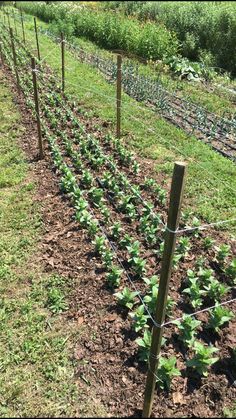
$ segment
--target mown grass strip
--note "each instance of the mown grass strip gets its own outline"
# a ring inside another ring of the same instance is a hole
[[[3,76],[0,70],[0,229],[1,233],[0,244],[0,385],[0,417],[73,417],[77,414],[92,416],[104,415],[104,409],[99,405],[95,406],[78,390],[74,377],[74,367],[71,356],[73,344],[79,335],[75,322],[68,322],[61,313],[67,311],[69,290],[67,279],[56,274],[44,275],[35,258],[37,254],[37,245],[42,229],[41,214],[39,206],[33,200],[35,186],[30,177],[29,168],[24,155],[19,148],[19,141],[24,130],[18,112],[13,104],[11,95],[3,80]]]

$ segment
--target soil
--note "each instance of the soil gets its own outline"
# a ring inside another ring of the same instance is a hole
[[[38,249],[37,261],[41,264],[46,272],[56,271],[69,279],[73,278],[78,285],[70,294],[70,308],[66,315],[70,319],[74,319],[82,331],[80,340],[74,348],[73,358],[75,362],[75,379],[79,387],[88,392],[88,399],[92,387],[98,401],[104,405],[110,417],[141,417],[147,367],[138,361],[137,346],[134,341],[137,336],[131,329],[131,323],[127,315],[127,311],[119,308],[111,291],[106,287],[105,272],[99,260],[95,257],[91,242],[73,219],[74,211],[68,199],[59,191],[59,178],[54,170],[47,145],[45,149],[45,160],[38,160],[37,137],[37,128],[26,106],[22,96],[18,96],[12,76],[5,67],[6,83],[11,86],[18,107],[22,116],[22,121],[26,128],[20,145],[26,154],[33,178],[37,185],[35,200],[41,204],[44,230]],[[153,412],[153,417],[221,417],[223,408],[233,405],[236,395],[236,367],[233,363],[231,351],[236,345],[236,339],[234,334],[235,318],[228,327],[223,328],[218,336],[204,334],[204,341],[213,342],[219,349],[220,360],[212,367],[208,377],[201,380],[184,368],[184,360],[186,355],[176,339],[174,326],[166,327],[167,344],[164,352],[177,357],[177,365],[181,372],[181,376],[174,379],[170,393],[156,391]],[[171,295],[176,296],[176,290],[180,285],[184,270],[192,264],[190,260],[172,276]],[[139,159],[144,171],[148,168],[150,174],[151,162]],[[235,312],[236,304],[229,307]],[[198,318],[204,320],[204,313]],[[194,251],[198,252],[197,243]],[[179,307],[175,313],[178,314]]]

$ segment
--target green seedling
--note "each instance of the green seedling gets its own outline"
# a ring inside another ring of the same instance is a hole
[[[134,312],[132,312],[129,314],[131,318],[133,321],[132,327],[134,328],[135,332],[138,332],[143,329],[148,327],[147,322],[149,318],[149,315],[145,314],[145,309],[144,305],[140,305]]]
[[[188,360],[186,364],[189,368],[196,370],[199,375],[206,377],[208,376],[208,370],[210,366],[217,362],[219,358],[217,357],[213,357],[211,356],[219,350],[219,349],[212,346],[205,346],[199,342],[195,342],[193,347],[195,354],[193,358]]]
[[[138,294],[138,292],[134,291],[134,292],[129,290],[131,289],[125,287],[122,291],[115,294],[115,296],[118,300],[119,304],[126,307],[130,309],[132,309],[135,303],[135,298]]]
[[[161,389],[166,390],[164,389],[169,390],[171,385],[172,380],[173,378],[181,375],[180,371],[176,368],[176,361],[177,363],[176,357],[173,356],[168,359],[161,357],[159,361],[158,369],[156,374],[157,378],[157,384]]]
[[[108,283],[109,286],[113,288],[116,287],[118,287],[120,284],[121,277],[123,272],[124,271],[118,268],[119,267],[112,265],[109,272],[106,276],[106,279]]]
[[[177,320],[173,322],[178,328],[180,332],[181,333],[177,337],[188,347],[192,347],[195,341],[196,337],[197,330],[196,329],[201,325],[201,321],[199,321],[192,317],[188,315],[184,314],[182,320]]]
[[[213,310],[211,311],[207,328],[212,329],[217,332],[219,332],[221,327],[234,318],[234,313],[225,307],[219,306]]]

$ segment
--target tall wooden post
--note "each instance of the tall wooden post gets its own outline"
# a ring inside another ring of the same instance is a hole
[[[156,310],[154,318],[156,323],[153,327],[152,335],[152,339],[149,358],[149,367],[147,376],[144,400],[143,413],[142,417],[146,418],[150,417],[152,408],[156,379],[156,375],[158,367],[161,348],[161,343],[163,332],[163,328],[162,324],[164,323],[166,311],[166,305],[172,268],[173,259],[176,243],[176,231],[179,225],[180,212],[182,203],[186,168],[186,164],[181,162],[176,162],[174,168],[170,197],[169,209],[163,256],[158,295],[157,300]]]
[[[64,35],[65,34],[61,33],[61,61],[62,77],[62,90],[64,93],[65,89],[65,42]]]
[[[37,49],[39,62],[41,59],[40,55],[39,42],[38,37],[37,24],[35,16],[34,19],[34,26],[36,39]]]
[[[34,57],[31,58],[31,63],[33,79],[34,92],[35,108],[37,121],[38,135],[39,154],[39,158],[42,159],[44,158],[43,144],[42,137],[41,125],[40,116],[38,92],[37,85],[36,66]]]
[[[116,128],[116,137],[119,138],[120,138],[121,132],[121,91],[122,73],[121,69],[122,63],[122,57],[121,55],[117,55],[117,101],[116,99],[117,105],[117,109]]]
[[[2,42],[0,42],[0,50],[1,64],[3,65],[4,64],[4,60],[2,50]]]
[[[17,27],[16,22],[15,11],[13,11],[13,17],[15,29],[15,35],[17,36],[18,35],[17,32]]]
[[[17,61],[15,49],[14,40],[13,32],[12,28],[10,28],[10,32],[11,42],[13,58],[14,65],[16,77],[17,83],[17,87],[19,94],[20,92],[20,83],[18,71],[17,66]]]
[[[11,27],[10,20],[10,16],[8,11],[7,13],[8,20],[9,32]]]
[[[23,17],[22,10],[20,10],[21,18],[22,31],[24,44],[26,44],[25,32],[24,27],[24,22]]]

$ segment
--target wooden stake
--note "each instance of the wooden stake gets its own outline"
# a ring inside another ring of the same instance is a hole
[[[17,61],[15,49],[14,40],[13,32],[12,28],[10,28],[10,32],[11,42],[13,57],[15,71],[17,83],[17,87],[19,94],[20,92],[20,83],[19,76],[17,68]]]
[[[2,44],[0,41],[0,50],[1,64],[3,65],[4,64],[4,60],[2,50]]]
[[[65,44],[64,35],[65,34],[61,33],[61,58],[62,62],[61,66],[62,70],[62,90],[64,93],[65,89]]]
[[[121,70],[122,62],[122,57],[121,55],[117,55],[117,109],[116,128],[116,137],[119,138],[120,138],[121,132],[121,90],[122,74]]]
[[[39,154],[39,158],[42,159],[44,158],[43,143],[42,139],[41,124],[39,110],[39,102],[37,85],[36,66],[34,57],[31,58],[31,63],[33,79],[34,92],[35,108],[37,121],[38,135]]]
[[[39,62],[41,60],[39,46],[38,33],[37,28],[37,24],[35,16],[34,19],[34,26],[36,39],[37,49]]]
[[[21,21],[22,27],[23,39],[25,45],[26,43],[25,33],[24,26],[24,22],[23,17],[22,10],[20,10],[21,16]]]
[[[15,35],[17,36],[18,35],[17,32],[16,20],[15,15],[15,11],[13,11],[13,17],[15,29]]]
[[[156,380],[156,374],[159,362],[159,358],[161,349],[161,344],[163,332],[163,327],[162,325],[165,319],[166,305],[172,268],[173,257],[176,244],[176,231],[179,225],[180,212],[182,203],[185,177],[186,168],[186,164],[181,162],[176,162],[174,168],[171,190],[167,226],[162,264],[156,310],[154,318],[156,323],[153,327],[149,361],[149,367],[147,376],[142,417],[145,418],[149,418],[151,414]]]
[[[10,16],[8,11],[7,13],[8,20],[9,32],[11,27],[10,22]]]

